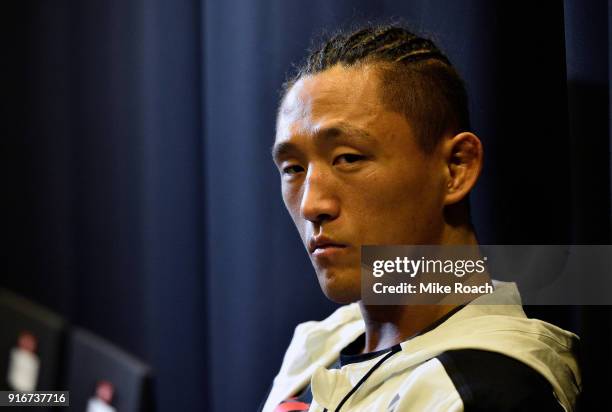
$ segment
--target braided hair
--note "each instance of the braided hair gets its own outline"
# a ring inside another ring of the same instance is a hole
[[[371,65],[379,71],[380,76],[381,100],[388,109],[403,114],[408,120],[422,148],[427,152],[431,152],[445,133],[456,133],[470,130],[470,126],[467,95],[463,81],[448,59],[431,40],[420,37],[400,25],[369,25],[350,32],[341,32],[331,37],[319,47],[311,50],[304,64],[297,68],[296,74],[283,85],[283,96],[302,77],[315,75],[337,65],[348,67],[358,67],[362,65]]]

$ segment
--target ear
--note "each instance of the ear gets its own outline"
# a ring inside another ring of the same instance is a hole
[[[447,140],[444,145],[447,170],[447,177],[446,192],[444,201],[444,205],[449,205],[454,204],[466,197],[475,184],[481,172],[483,161],[483,152],[482,145],[478,137],[472,133],[468,132],[462,132]]]

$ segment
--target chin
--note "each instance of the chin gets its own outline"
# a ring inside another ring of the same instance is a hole
[[[320,286],[326,297],[332,301],[339,304],[347,304],[359,301],[361,298],[361,293],[360,276],[356,277],[359,281],[355,282],[355,276],[343,276],[340,274],[334,274],[329,272],[317,274]]]

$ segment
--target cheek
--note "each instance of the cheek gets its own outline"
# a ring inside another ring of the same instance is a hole
[[[403,208],[412,208],[418,204],[423,202],[428,196],[428,189],[429,183],[426,176],[422,174],[418,174],[413,171],[407,171],[404,173],[400,172],[394,173],[373,173],[369,178],[364,180],[362,190],[356,192],[359,196],[363,198],[365,205],[371,205],[377,210],[395,210]]]
[[[422,237],[421,233],[435,228],[438,215],[442,217],[437,185],[425,174],[406,170],[401,173],[391,175],[379,174],[373,174],[363,181],[360,190],[353,191],[349,203],[353,205],[355,216],[355,223],[361,227],[360,232],[365,244],[369,242],[378,244],[382,242],[407,242],[417,240],[411,236]]]
[[[292,186],[287,184],[282,184],[281,192],[284,204],[300,234],[302,235],[303,229],[303,219],[301,219],[300,209],[301,199],[301,194],[299,190]]]
[[[281,188],[282,197],[285,205],[290,214],[294,215],[293,214],[299,210],[300,198],[300,192],[295,186],[288,183],[282,183]]]

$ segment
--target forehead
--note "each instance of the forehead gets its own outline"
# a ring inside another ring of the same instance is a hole
[[[288,139],[291,135],[303,133],[311,134],[331,123],[337,123],[350,124],[356,127],[366,128],[380,118],[384,109],[379,97],[379,79],[375,69],[370,66],[348,67],[337,65],[320,73],[303,77],[296,82],[287,93],[280,107],[277,122],[276,143]]]

